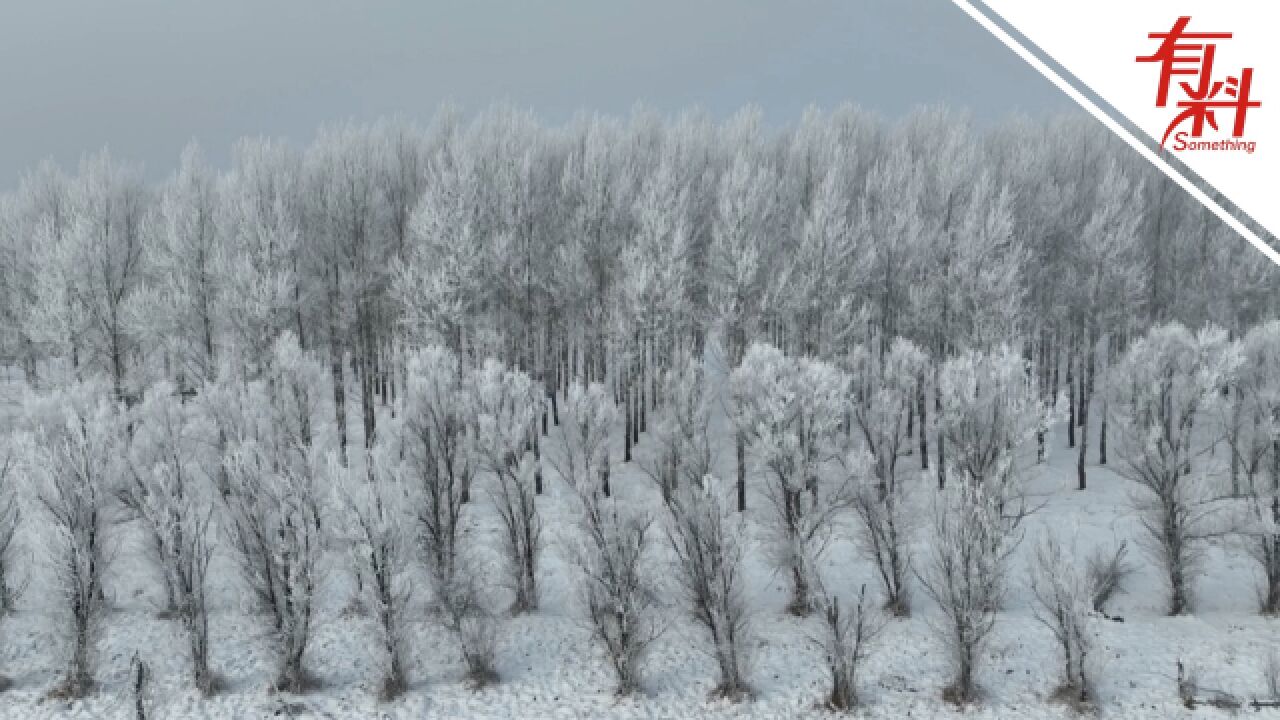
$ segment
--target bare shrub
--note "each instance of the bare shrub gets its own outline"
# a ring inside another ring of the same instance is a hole
[[[469,571],[455,573],[449,585],[437,589],[446,629],[454,636],[466,666],[467,679],[473,688],[478,689],[497,682],[499,678],[496,668],[496,651],[500,628],[500,620],[484,601],[484,591],[479,582]]]
[[[831,708],[842,711],[851,710],[859,704],[857,689],[858,672],[885,627],[885,618],[876,612],[868,605],[865,585],[860,588],[856,602],[842,607],[838,597],[830,597],[824,593],[822,614],[823,622],[820,644],[824,651],[828,667],[832,677],[832,688],[826,704]]]
[[[1123,592],[1128,580],[1134,572],[1134,567],[1127,559],[1127,541],[1122,541],[1113,547],[1097,547],[1086,559],[1086,577],[1091,596],[1091,606],[1094,611],[1105,614],[1107,605],[1116,594]]]
[[[1096,596],[1086,574],[1053,533],[1046,533],[1034,550],[1030,566],[1030,584],[1034,599],[1032,613],[1053,635],[1063,660],[1062,684],[1058,694],[1079,707],[1087,706],[1092,696],[1089,668],[1093,646],[1093,606]]]

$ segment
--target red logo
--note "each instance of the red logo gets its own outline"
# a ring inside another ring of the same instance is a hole
[[[1175,141],[1174,150],[1244,150],[1252,154],[1257,143],[1242,140],[1248,110],[1261,105],[1250,97],[1254,68],[1244,68],[1236,75],[1230,75],[1223,79],[1214,79],[1214,62],[1218,41],[1231,38],[1231,32],[1187,32],[1191,16],[1181,16],[1169,31],[1149,33],[1148,38],[1162,41],[1153,55],[1136,57],[1137,62],[1160,63],[1160,76],[1156,101],[1156,107],[1166,108],[1175,76],[1189,79],[1177,81],[1175,90],[1181,98],[1176,103],[1179,112],[1169,124],[1161,141],[1162,148],[1173,133]],[[1217,111],[1229,111],[1234,113],[1231,138],[1212,142],[1197,140],[1203,137],[1206,124],[1215,131],[1220,131]],[[1189,120],[1191,124],[1190,132],[1173,132]]]

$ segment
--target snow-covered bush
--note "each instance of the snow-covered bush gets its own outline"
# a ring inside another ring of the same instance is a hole
[[[720,496],[720,489],[714,477],[706,476],[698,487],[683,487],[672,505],[668,536],[677,560],[679,582],[696,622],[708,633],[720,675],[716,693],[729,699],[738,699],[751,694],[748,679],[751,661],[751,615],[746,601],[743,563],[746,550],[743,521],[733,517]]]
[[[1128,541],[1121,541],[1112,547],[1100,546],[1090,553],[1086,561],[1085,574],[1090,592],[1092,609],[1098,613],[1105,613],[1107,604],[1118,593],[1123,592],[1128,581],[1136,569],[1128,561]]]
[[[822,612],[823,625],[820,640],[832,678],[832,687],[827,702],[828,706],[838,711],[849,711],[858,705],[857,681],[859,669],[869,655],[885,626],[884,618],[868,605],[865,585],[860,588],[856,602],[842,606],[838,597],[824,597]]]
[[[445,626],[455,638],[467,669],[467,678],[473,687],[478,688],[494,683],[499,679],[496,669],[496,653],[501,625],[501,620],[488,604],[485,591],[473,565],[454,574],[448,586],[437,589]]]
[[[1169,589],[1169,611],[1172,616],[1191,611],[1193,580],[1202,570],[1206,543],[1226,530],[1215,518],[1220,508],[1207,460],[1220,437],[1216,429],[1203,427],[1208,407],[1220,399],[1220,388],[1239,360],[1222,330],[1210,328],[1194,334],[1179,324],[1158,327],[1134,343],[1112,371],[1109,385],[1113,400],[1109,404],[1119,460],[1115,471],[1138,486],[1132,500],[1141,520],[1146,547],[1163,570]]]
[[[593,636],[604,649],[617,679],[619,694],[628,694],[638,688],[644,663],[652,643],[664,627],[657,616],[656,597],[644,570],[644,564],[651,540],[652,518],[642,513],[620,509],[617,502],[597,494],[583,498],[582,542],[575,546],[571,558],[582,576],[582,599]]]
[[[1095,599],[1087,572],[1077,561],[1073,554],[1052,532],[1046,532],[1034,549],[1029,568],[1033,598],[1032,613],[1053,635],[1063,660],[1062,684],[1057,692],[1060,697],[1073,703],[1083,705],[1091,702],[1093,691],[1090,672],[1093,655],[1096,615],[1093,607]]]

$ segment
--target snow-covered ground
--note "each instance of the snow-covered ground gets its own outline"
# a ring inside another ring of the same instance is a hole
[[[564,559],[564,542],[573,525],[569,490],[553,481],[541,502],[549,543],[541,571],[542,609],[510,620],[498,650],[500,683],[475,692],[464,682],[462,660],[448,635],[425,611],[412,639],[411,690],[402,700],[377,702],[376,630],[370,617],[348,612],[352,583],[344,552],[334,550],[323,592],[323,608],[306,662],[322,686],[302,697],[273,695],[265,689],[275,670],[260,618],[244,612],[238,586],[229,583],[214,589],[212,666],[227,682],[226,692],[205,701],[189,688],[185,667],[186,647],[175,622],[153,612],[158,586],[133,545],[122,547],[108,587],[114,607],[99,648],[99,693],[79,702],[45,700],[60,671],[59,638],[34,586],[19,612],[0,621],[0,669],[15,685],[0,696],[0,718],[133,718],[128,676],[135,653],[150,666],[152,718],[368,717],[373,718],[784,718],[824,716],[820,707],[828,682],[815,637],[818,621],[787,615],[788,578],[767,566],[761,553],[753,553],[748,577],[751,601],[756,611],[752,701],[737,704],[709,699],[716,669],[700,633],[667,587],[670,625],[648,661],[643,694],[616,698],[607,662],[591,640],[576,610],[574,577]],[[1197,613],[1173,619],[1164,615],[1166,595],[1156,568],[1135,548],[1137,575],[1111,608],[1124,622],[1103,622],[1096,675],[1099,716],[1110,718],[1228,717],[1230,712],[1211,708],[1183,709],[1176,694],[1175,664],[1179,659],[1197,671],[1201,684],[1248,699],[1265,693],[1263,670],[1270,649],[1280,647],[1280,621],[1257,615],[1253,571],[1241,548],[1216,545],[1196,586]],[[914,618],[891,621],[861,675],[859,716],[877,718],[1052,718],[1072,716],[1070,710],[1047,699],[1059,679],[1059,662],[1051,635],[1031,615],[1023,568],[1018,564],[1013,575],[1013,590],[981,667],[982,705],[965,709],[951,708],[939,696],[950,675],[947,660],[927,624],[936,611],[916,588]],[[1054,428],[1050,460],[1032,469],[1027,488],[1046,504],[1030,521],[1018,561],[1044,525],[1077,536],[1082,549],[1135,536],[1128,500],[1132,486],[1105,468],[1090,467],[1090,489],[1075,491],[1074,452],[1065,449],[1065,430]],[[836,590],[851,593],[862,583],[877,589],[871,568],[845,540],[830,548],[825,573]],[[617,472],[615,487],[626,503],[659,507],[657,488],[631,465]],[[666,547],[654,553],[654,575],[660,580],[671,575]],[[731,443],[721,442],[725,477],[731,476]],[[211,573],[214,579],[236,577],[226,566]],[[927,528],[918,542],[917,554],[927,545]],[[755,495],[752,506],[763,512],[764,499]],[[482,528],[487,520],[483,509],[474,520]]]

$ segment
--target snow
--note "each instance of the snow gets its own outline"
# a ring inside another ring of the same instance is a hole
[[[779,718],[820,717],[828,682],[816,638],[818,618],[799,619],[786,613],[790,576],[764,564],[765,553],[749,553],[748,585],[755,616],[751,678],[756,697],[738,704],[708,698],[717,678],[705,639],[676,601],[674,585],[662,586],[668,626],[648,660],[640,695],[616,698],[608,665],[577,612],[575,578],[564,553],[575,510],[570,489],[551,478],[540,504],[549,541],[541,568],[542,608],[510,620],[497,654],[501,683],[476,691],[465,684],[463,663],[453,641],[423,606],[409,642],[410,693],[396,702],[378,703],[377,631],[373,618],[348,611],[351,583],[346,552],[335,548],[328,556],[318,622],[306,661],[321,687],[301,697],[268,693],[275,665],[262,633],[267,619],[243,612],[247,602],[225,557],[216,558],[211,593],[212,667],[228,683],[225,692],[205,701],[188,687],[185,642],[175,621],[155,615],[158,584],[132,544],[123,548],[107,585],[113,609],[99,647],[99,692],[83,700],[67,702],[44,699],[60,673],[59,636],[34,584],[16,613],[0,621],[0,671],[14,682],[0,697],[0,718],[132,718],[134,701],[129,689],[130,660],[136,652],[151,670],[150,717],[232,719],[285,717],[454,718]],[[1059,423],[1050,433],[1048,461],[1030,469],[1027,489],[1045,504],[1026,524],[1026,536],[1015,558],[1011,592],[979,671],[983,703],[958,710],[939,697],[951,671],[927,624],[936,611],[913,579],[914,617],[892,620],[859,674],[860,718],[1068,718],[1073,711],[1048,699],[1061,672],[1051,634],[1032,617],[1023,561],[1041,527],[1053,527],[1086,550],[1095,544],[1134,538],[1137,527],[1128,507],[1132,485],[1105,468],[1090,465],[1089,490],[1075,491],[1075,453],[1065,448],[1065,430]],[[1179,659],[1197,672],[1201,686],[1233,693],[1247,701],[1266,692],[1263,671],[1270,649],[1280,647],[1280,623],[1256,614],[1253,569],[1240,547],[1216,543],[1196,588],[1196,615],[1172,618],[1164,616],[1166,595],[1157,569],[1130,539],[1138,574],[1110,608],[1123,622],[1102,622],[1095,675],[1099,718],[1151,719],[1230,717],[1229,710],[1183,708],[1176,693],[1175,666]],[[878,592],[872,567],[843,539],[828,553],[824,575],[836,590],[850,596],[863,583]],[[613,487],[626,503],[660,509],[659,490],[634,464],[616,469]],[[713,423],[723,476],[732,478],[732,446],[722,412]],[[653,558],[655,578],[670,584],[670,554],[661,541]],[[493,523],[480,493],[470,521],[474,533]],[[750,497],[752,533],[763,533],[763,496]],[[917,559],[927,543],[927,532],[917,541]],[[1280,717],[1280,711],[1266,710],[1249,715]],[[931,476],[912,480],[927,488],[934,482]],[[918,468],[918,456],[902,461]]]

